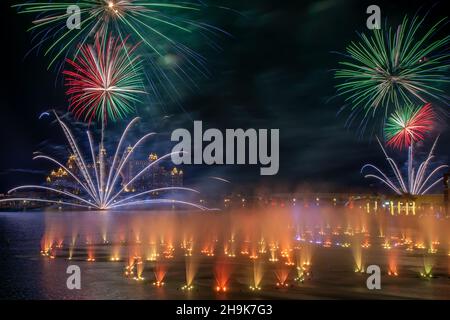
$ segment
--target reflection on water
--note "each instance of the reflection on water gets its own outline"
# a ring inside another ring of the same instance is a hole
[[[88,212],[0,213],[1,251],[0,282],[2,286],[0,298],[45,298],[90,299],[245,298],[388,298],[392,297],[437,298],[449,298],[450,243],[449,220],[437,217],[431,212],[394,216],[389,212],[369,212],[352,208],[321,207],[317,208],[277,208],[253,210],[249,209],[226,212],[178,212],[164,211],[108,212],[104,213]],[[372,264],[378,264],[382,270],[382,291],[370,293],[366,287],[365,269]],[[82,268],[82,290],[68,290],[66,286],[66,267],[72,263]]]

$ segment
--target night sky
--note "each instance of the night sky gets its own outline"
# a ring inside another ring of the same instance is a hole
[[[375,190],[374,186],[360,174],[361,166],[368,162],[385,166],[381,151],[372,136],[360,138],[354,129],[345,127],[346,114],[337,115],[345,100],[335,95],[333,72],[341,58],[334,52],[343,52],[350,41],[357,40],[357,31],[366,32],[367,6],[373,4],[380,5],[383,21],[387,18],[389,25],[397,25],[405,14],[414,15],[417,10],[431,10],[427,25],[434,23],[446,13],[445,2],[403,1],[348,1],[341,0],[297,1],[264,0],[222,1],[216,0],[207,3],[231,7],[240,13],[213,13],[207,20],[230,33],[233,37],[221,37],[218,41],[221,47],[220,51],[199,45],[200,51],[208,58],[211,75],[207,78],[198,78],[198,89],[184,92],[179,105],[171,102],[163,104],[147,99],[138,109],[138,115],[143,116],[142,132],[155,131],[160,132],[158,149],[171,148],[168,133],[177,128],[191,129],[193,120],[202,120],[206,128],[280,128],[280,170],[278,175],[271,177],[259,177],[259,166],[185,167],[187,180],[197,182],[209,176],[220,176],[231,180],[234,186],[265,186],[292,190],[298,187],[324,191]],[[39,114],[47,109],[56,109],[62,113],[68,108],[62,80],[55,70],[47,70],[49,59],[36,50],[27,55],[32,46],[31,34],[26,32],[33,16],[19,15],[7,5],[11,1],[2,1],[2,70],[0,100],[2,115],[0,130],[0,194],[21,183],[42,182],[48,167],[43,162],[32,162],[32,152],[38,150],[61,151],[64,141],[61,130],[48,119],[38,120]],[[449,130],[444,130],[436,152],[439,161],[448,162],[450,137]],[[119,133],[126,123],[118,123],[109,125],[108,130]]]

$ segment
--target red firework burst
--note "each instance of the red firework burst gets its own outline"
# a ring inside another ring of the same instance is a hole
[[[427,133],[428,133],[433,129],[436,117],[431,104],[428,103],[422,107],[407,106],[393,113],[387,120],[385,128],[385,134],[388,146],[399,149],[406,148],[415,142],[424,140]]]
[[[100,41],[98,37],[93,45],[81,45],[76,60],[65,60],[74,69],[62,71],[65,76],[65,84],[68,89],[66,93],[69,97],[69,111],[72,111],[77,119],[81,118],[90,123],[94,118],[106,123],[108,118],[114,121],[123,118],[134,110],[135,103],[139,102],[138,95],[144,93],[142,78],[142,68],[141,61],[134,54],[137,46],[129,47],[126,43],[127,39],[121,40],[110,37],[107,41]]]

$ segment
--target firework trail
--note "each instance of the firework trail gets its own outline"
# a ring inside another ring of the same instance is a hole
[[[128,35],[133,43],[141,43],[145,51],[146,61],[149,65],[147,76],[151,87],[157,97],[161,99],[159,89],[167,93],[172,98],[180,95],[179,87],[180,83],[191,89],[196,86],[194,78],[199,75],[205,77],[209,75],[206,58],[190,47],[195,37],[199,36],[215,49],[221,50],[213,41],[221,35],[229,36],[226,32],[201,20],[198,16],[208,7],[202,4],[191,2],[123,0],[62,0],[51,2],[30,2],[14,5],[19,14],[28,14],[36,16],[29,30],[34,32],[33,38],[36,42],[34,49],[43,49],[44,55],[50,57],[49,68],[59,61],[64,57],[76,57],[80,52],[78,46],[93,42],[94,39],[106,39],[111,35],[123,41]],[[67,9],[74,4],[79,9],[80,21],[80,28],[68,28],[67,23],[73,19],[74,12]],[[229,9],[221,7],[219,9]]]
[[[188,188],[174,187],[153,189],[127,196],[123,192],[134,182],[153,167],[162,161],[172,156],[172,154],[167,154],[152,162],[126,182],[120,183],[119,176],[135,151],[145,140],[156,134],[150,133],[145,135],[141,138],[130,148],[122,149],[126,137],[131,128],[140,118],[135,118],[128,125],[123,133],[117,146],[111,166],[106,171],[105,156],[96,158],[95,148],[91,134],[87,132],[91,156],[90,163],[84,158],[76,141],[69,128],[61,119],[56,117],[67,139],[72,154],[76,164],[76,171],[68,168],[54,158],[43,155],[38,155],[33,159],[43,159],[59,166],[75,181],[80,192],[61,190],[55,188],[35,185],[20,186],[9,191],[9,195],[16,191],[34,189],[48,191],[65,199],[60,200],[33,198],[13,198],[0,200],[0,202],[21,201],[29,201],[71,206],[85,208],[93,208],[99,210],[106,210],[117,209],[125,207],[160,204],[179,204],[194,207],[201,210],[207,210],[207,208],[193,203],[171,199],[143,199],[144,197],[153,193],[174,190],[178,190],[198,193],[198,191]],[[105,152],[100,147],[99,154]],[[101,169],[105,171],[102,175]]]
[[[395,179],[389,178],[387,174],[374,165],[370,164],[364,165],[361,171],[362,172],[367,169],[371,169],[375,171],[375,173],[365,175],[365,178],[373,178],[380,181],[387,186],[393,191],[399,195],[422,195],[427,193],[431,189],[443,180],[443,177],[434,180],[434,176],[442,170],[449,167],[446,165],[441,165],[433,169],[429,169],[430,163],[434,157],[433,153],[438,140],[436,139],[426,159],[421,163],[417,169],[414,167],[413,154],[413,148],[411,145],[408,150],[407,176],[403,177],[398,165],[394,161],[391,157],[389,157],[385,149],[378,139],[378,142],[394,175]]]
[[[126,114],[133,111],[133,104],[138,101],[137,95],[145,93],[141,79],[142,67],[138,58],[133,56],[136,46],[127,49],[126,40],[121,41],[110,37],[105,41],[95,40],[94,46],[84,45],[80,46],[80,54],[75,61],[67,59],[68,64],[72,66],[75,71],[66,70],[62,73],[66,76],[67,93],[70,103],[69,110],[75,113],[76,118],[83,118],[90,123],[95,117],[101,121],[101,141],[99,155],[99,170],[100,190],[104,189],[105,164],[104,139],[104,130],[108,117],[114,120],[125,117]]]
[[[219,181],[226,183],[232,183],[228,180],[220,177],[211,176],[208,178]]]

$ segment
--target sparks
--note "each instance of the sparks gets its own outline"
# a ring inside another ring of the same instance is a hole
[[[135,175],[127,182],[119,183],[119,177],[130,158],[138,147],[146,140],[156,134],[150,133],[145,135],[137,141],[131,149],[123,152],[124,141],[131,128],[140,118],[135,118],[130,122],[123,133],[117,146],[111,166],[106,170],[105,157],[99,156],[105,151],[100,147],[98,158],[96,155],[92,135],[87,132],[91,156],[91,164],[84,158],[76,141],[68,126],[57,116],[57,120],[64,132],[76,164],[76,171],[68,168],[54,158],[43,155],[37,155],[34,159],[43,159],[57,165],[68,173],[76,183],[82,193],[77,193],[39,185],[27,185],[14,188],[8,192],[10,194],[22,190],[39,190],[48,191],[67,200],[59,200],[35,198],[13,198],[0,200],[0,202],[17,201],[29,201],[101,210],[119,209],[124,207],[163,204],[177,204],[194,207],[201,210],[208,210],[203,206],[174,199],[141,199],[145,196],[157,192],[176,190],[198,193],[195,189],[172,187],[149,190],[129,196],[123,196],[124,191],[136,180],[160,162],[172,156],[172,154],[167,154],[152,162],[142,170]]]
[[[429,133],[433,129],[435,117],[435,114],[430,103],[420,108],[415,107],[410,105],[402,108],[400,110],[396,111],[389,117],[385,126],[385,136],[387,141],[387,145],[398,149],[407,148],[415,142],[424,140],[426,133]]]
[[[351,124],[357,117],[363,117],[360,126],[361,131],[365,129],[369,121],[381,117],[383,123],[389,114],[403,106],[418,103],[424,104],[434,99],[444,103],[448,103],[448,98],[440,86],[449,82],[448,71],[450,67],[450,54],[448,49],[450,42],[450,35],[436,40],[432,39],[435,33],[446,23],[446,19],[440,20],[429,29],[424,31],[424,36],[418,35],[424,28],[424,18],[415,17],[411,20],[405,17],[394,33],[390,28],[386,31],[375,29],[370,37],[365,34],[360,35],[361,42],[353,42],[347,47],[346,61],[340,62],[342,68],[337,70],[335,74],[336,79],[343,80],[337,87],[338,95],[345,96],[352,112],[347,124]]]
[[[138,96],[145,93],[142,80],[142,65],[138,56],[133,56],[137,46],[127,47],[126,40],[122,41],[110,37],[104,44],[97,39],[94,46],[84,45],[80,47],[80,54],[75,61],[67,59],[67,63],[74,69],[64,71],[66,85],[70,103],[69,110],[73,112],[77,119],[83,118],[89,123],[96,118],[106,124],[108,117],[114,121],[121,119],[134,110],[134,103],[138,102]]]
[[[365,175],[365,178],[373,178],[380,181],[392,190],[399,195],[422,195],[426,193],[444,179],[442,177],[435,180],[432,180],[436,174],[442,170],[448,168],[448,165],[441,165],[432,170],[428,173],[431,160],[435,157],[433,153],[438,140],[436,139],[426,159],[421,163],[417,169],[414,167],[413,160],[413,148],[411,145],[408,150],[407,177],[403,177],[398,165],[394,161],[387,153],[380,141],[378,140],[380,146],[395,176],[395,180],[390,178],[382,171],[377,167],[371,164],[367,164],[362,168],[361,172],[367,169],[372,169],[376,172]]]

